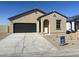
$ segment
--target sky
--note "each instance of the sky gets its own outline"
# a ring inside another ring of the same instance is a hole
[[[59,1],[61,2],[57,1],[58,2],[54,1],[35,1],[37,2],[33,1],[0,1],[0,24],[8,24],[8,20],[9,22],[8,18],[16,15],[30,10],[37,8],[47,13],[48,13],[55,10],[56,11],[57,11],[62,14],[68,17],[74,16],[75,15],[79,15],[79,1],[74,1],[76,2],[72,1]]]

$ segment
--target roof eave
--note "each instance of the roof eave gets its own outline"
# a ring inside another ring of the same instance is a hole
[[[39,17],[38,20],[41,20],[39,19],[50,14],[55,13],[56,13],[66,18],[67,20],[68,18],[68,17],[63,15],[56,11],[53,11],[49,13]]]
[[[27,15],[32,13],[36,11],[38,11],[44,14],[46,14],[46,13],[38,9],[32,9],[32,10],[25,12],[22,13],[11,17],[7,19],[9,19],[11,21],[16,19],[20,17],[23,17],[21,16],[26,14]]]

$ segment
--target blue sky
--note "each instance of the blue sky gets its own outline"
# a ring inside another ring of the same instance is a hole
[[[0,24],[7,24],[8,22],[8,18],[17,14],[27,11],[37,8],[43,11],[48,13],[54,10],[55,10],[61,13],[66,16],[71,17],[69,16],[79,15],[79,2],[78,1],[74,2],[69,1],[71,2],[67,1],[69,2],[65,1],[61,2],[56,1],[58,2],[54,1],[50,2],[52,1],[47,2],[49,1],[45,2],[47,1],[42,2],[44,1],[40,2],[42,1],[38,2],[34,2],[30,1],[32,2],[29,2],[25,1],[27,2],[23,1],[25,2],[19,1],[13,2],[12,0],[11,2],[7,1],[8,2],[4,1],[5,2],[0,1]]]

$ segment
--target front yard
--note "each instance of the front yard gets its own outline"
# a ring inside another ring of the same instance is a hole
[[[66,51],[69,50],[76,50],[74,49],[79,50],[79,32],[75,32],[77,33],[66,34],[65,39],[66,37],[65,42],[67,43],[63,46],[60,46],[60,41],[59,37],[52,36],[54,35],[48,36],[49,35],[44,36],[45,38],[57,47],[59,51],[60,50]]]
[[[0,33],[0,40],[6,37],[12,33]]]

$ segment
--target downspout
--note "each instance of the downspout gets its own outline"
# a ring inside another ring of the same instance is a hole
[[[71,33],[72,31],[72,21],[70,21],[71,27]]]
[[[75,33],[77,31],[76,22],[77,21],[73,21],[75,22]]]

